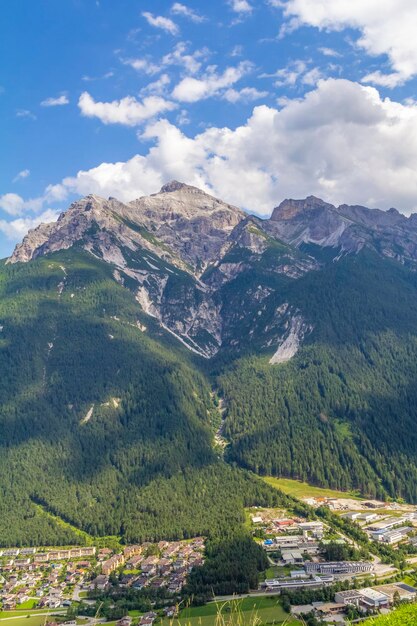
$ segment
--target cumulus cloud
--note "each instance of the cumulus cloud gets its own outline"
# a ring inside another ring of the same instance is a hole
[[[381,98],[375,88],[340,79],[321,80],[317,87],[301,99],[287,100],[281,109],[259,105],[245,124],[235,129],[210,128],[192,138],[164,119],[149,125],[142,137],[153,140],[154,144],[145,156],[136,156],[125,163],[105,164],[62,182],[69,190],[81,194],[92,192],[118,196],[126,200],[154,191],[169,179],[176,178],[201,187],[235,204],[265,215],[284,197],[299,197],[315,194],[335,203],[351,202],[384,208],[396,206],[405,212],[417,209],[417,181],[415,174],[417,167],[417,105],[413,102],[402,104]]]
[[[336,31],[349,27],[360,30],[361,35],[357,42],[366,52],[374,56],[386,54],[395,73],[399,75],[398,80],[406,80],[417,74],[417,47],[415,43],[415,25],[417,21],[417,3],[413,0],[287,0],[284,5],[284,13],[290,20],[290,28],[304,24],[323,29]]]
[[[129,59],[121,59],[122,63],[131,67],[137,71],[150,75],[158,73],[161,70],[160,65],[154,63],[147,58],[131,58]]]
[[[238,66],[226,68],[221,74],[217,73],[215,66],[209,68],[206,74],[200,78],[186,77],[177,84],[173,91],[172,96],[177,100],[184,102],[196,102],[218,94],[236,83],[252,69],[252,64],[246,61],[242,61]]]
[[[240,14],[248,14],[252,12],[253,8],[250,3],[246,0],[231,0],[230,4],[233,11]]]
[[[0,209],[10,215],[19,215],[28,210],[39,210],[42,206],[42,199],[38,198],[33,199],[25,200],[19,195],[14,193],[6,193],[0,197]]]
[[[29,230],[34,228],[40,224],[56,221],[60,213],[51,209],[47,209],[42,213],[34,217],[24,218],[20,218],[10,221],[0,219],[0,231],[5,234],[7,238],[15,242],[19,241],[26,235]]]
[[[155,16],[149,12],[142,12],[142,15],[147,21],[150,25],[168,32],[173,35],[177,35],[179,31],[178,26],[169,18],[161,16]]]
[[[275,86],[294,86],[302,75],[304,73],[307,71],[308,66],[306,62],[302,60],[296,60],[290,62],[287,66],[279,69],[275,72],[271,74],[265,74],[265,73],[260,76],[262,78],[273,78],[277,79],[274,82]]]
[[[394,206],[406,213],[417,210],[417,103],[411,100],[407,104],[381,98],[376,88],[341,79],[319,80],[318,85],[301,98],[286,100],[281,108],[257,106],[248,120],[237,128],[210,128],[192,137],[166,119],[150,122],[138,138],[152,143],[146,154],[137,155],[125,162],[106,163],[64,179],[59,185],[49,186],[41,200],[52,204],[53,198],[93,193],[106,197],[111,195],[126,201],[157,191],[166,181],[174,178],[202,188],[234,204],[265,216],[285,197],[303,197],[314,194],[336,204],[345,202],[383,208]],[[7,194],[0,199],[0,206],[8,206],[10,214],[19,214],[24,199]]]
[[[156,80],[152,82],[147,84],[146,86],[141,89],[140,94],[143,96],[148,94],[159,95],[163,96],[166,92],[167,88],[171,81],[169,74],[164,73]]]
[[[392,89],[405,83],[406,79],[399,73],[395,73],[385,74],[378,70],[374,72],[368,74],[362,78],[362,82],[385,87]]]
[[[83,116],[88,117],[96,117],[105,124],[120,124],[128,126],[134,126],[138,125],[160,113],[172,110],[177,106],[173,103],[168,101],[158,96],[151,96],[145,97],[141,103],[135,98],[130,96],[110,102],[96,102],[88,92],[83,92],[79,99],[78,105]]]
[[[103,163],[96,167],[86,171],[79,171],[76,176],[64,178],[63,183],[69,193],[74,193],[80,195],[85,195],[92,193],[105,197],[113,196],[123,201],[128,201],[138,197],[152,193],[162,186],[163,182],[162,174],[148,162],[146,157],[138,155],[125,162]]]
[[[200,23],[205,21],[205,17],[198,14],[194,10],[187,6],[176,1],[171,8],[171,13],[185,17],[196,23]]]
[[[205,48],[197,50],[191,53],[187,51],[188,46],[186,42],[178,42],[170,52],[164,55],[158,63],[154,63],[147,57],[128,59],[122,59],[122,63],[129,66],[138,71],[151,75],[158,73],[168,66],[176,65],[182,67],[190,74],[195,74],[201,69],[202,61],[207,58],[209,54],[209,50]]]
[[[22,170],[14,177],[12,182],[14,183],[26,178],[30,176],[30,171],[29,169],[25,169],[23,170]]]
[[[50,97],[46,99],[41,102],[41,106],[46,107],[50,107],[61,106],[69,104],[69,100],[67,96],[65,95],[60,95],[62,96],[54,97]]]
[[[225,100],[234,103],[241,101],[245,102],[249,102],[261,99],[269,95],[267,91],[261,91],[253,87],[245,87],[240,90],[236,90],[232,88],[226,90],[223,96]]]
[[[331,48],[327,47],[319,47],[318,50],[320,52],[325,56],[330,57],[338,57],[342,56],[339,52]]]
[[[275,78],[274,85],[277,87],[287,86],[288,87],[293,87],[298,83],[310,86],[315,86],[319,80],[323,78],[323,74],[320,68],[316,67],[310,68],[311,61],[306,61],[298,59],[290,62],[286,67],[280,68],[275,72],[271,74],[264,73],[260,75],[260,78]]]
[[[187,53],[187,44],[184,42],[179,42],[170,53],[163,56],[161,64],[164,67],[172,65],[176,65],[184,67],[187,72],[191,74],[195,74],[200,70],[202,65],[201,61],[209,56],[210,53],[208,48],[199,49],[192,53]]]

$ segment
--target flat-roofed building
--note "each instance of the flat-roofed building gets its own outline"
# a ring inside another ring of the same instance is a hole
[[[307,573],[310,574],[329,574],[342,575],[360,573],[367,573],[373,570],[373,563],[365,561],[346,561],[344,562],[305,562],[304,566]]]
[[[389,606],[390,602],[388,595],[377,590],[372,588],[365,588],[357,591],[362,596],[361,604],[367,608],[376,608],[376,609]]]
[[[302,564],[303,562],[303,557],[301,551],[297,550],[283,550],[281,551],[282,557],[282,559],[285,564]]]
[[[351,605],[359,606],[361,601],[362,597],[357,590],[347,590],[345,591],[340,591],[336,593],[334,599],[336,603],[340,603],[346,605],[346,606]]]
[[[414,601],[417,597],[417,589],[404,583],[397,583],[393,584],[377,585],[374,589],[388,596],[390,603],[394,603],[393,602],[397,593],[401,601]]]

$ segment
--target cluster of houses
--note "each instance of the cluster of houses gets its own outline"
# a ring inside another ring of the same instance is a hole
[[[204,540],[201,536],[191,540],[174,542],[161,541],[157,544],[146,543],[139,545],[127,546],[122,553],[113,555],[103,561],[101,567],[102,573],[90,583],[90,590],[105,591],[111,586],[109,577],[112,572],[123,570],[118,586],[137,589],[149,588],[154,589],[165,588],[169,593],[176,594],[180,592],[186,581],[187,576],[194,567],[203,565],[204,559]]]
[[[56,608],[71,604],[71,595],[75,584],[79,585],[91,576],[92,563],[91,558],[95,556],[96,548],[76,548],[68,550],[56,550],[46,553],[42,552],[38,553],[36,548],[3,550],[0,559],[0,598],[3,610],[12,610],[30,601],[39,608]]]

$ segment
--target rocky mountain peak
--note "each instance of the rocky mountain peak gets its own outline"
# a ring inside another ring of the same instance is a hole
[[[176,180],[172,180],[162,186],[159,193],[169,193],[177,191],[181,189],[189,187],[191,188],[191,186]],[[192,187],[193,189],[197,189],[198,188]]]
[[[333,205],[330,204],[315,196],[311,195],[303,199],[285,199],[276,207],[274,209],[270,219],[273,221],[286,220],[290,220],[302,213],[309,212],[316,209],[334,209]]]

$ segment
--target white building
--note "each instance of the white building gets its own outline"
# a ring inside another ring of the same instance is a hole
[[[362,597],[361,604],[367,608],[376,609],[384,607],[389,606],[390,602],[389,598],[386,594],[371,588],[359,589],[358,592]]]

